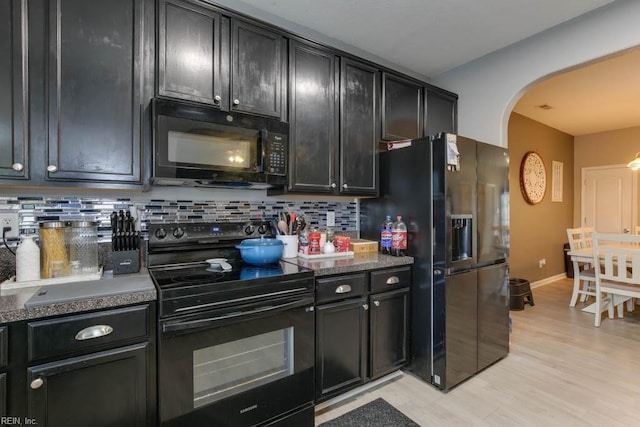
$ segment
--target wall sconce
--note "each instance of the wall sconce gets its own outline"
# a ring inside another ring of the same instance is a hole
[[[636,170],[640,169],[640,152],[637,152],[633,160],[627,164],[627,168],[628,167],[635,171]]]

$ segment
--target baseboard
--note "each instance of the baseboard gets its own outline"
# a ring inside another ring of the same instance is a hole
[[[378,387],[403,376],[403,371],[397,370],[383,377],[365,384],[359,387],[344,393],[336,397],[316,405],[315,406],[315,411],[317,415],[328,410],[333,407],[364,393],[370,390]]]
[[[549,284],[562,279],[567,278],[566,272],[553,276],[534,282],[530,282],[530,286],[532,289],[535,288]]]

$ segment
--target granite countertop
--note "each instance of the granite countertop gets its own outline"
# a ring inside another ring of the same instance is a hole
[[[142,268],[138,273],[113,276],[111,271],[105,272],[102,278],[98,280],[10,289],[0,289],[0,323],[10,322],[102,309],[156,300],[156,292],[153,282],[146,269]]]
[[[369,253],[357,254],[352,258],[334,258],[312,259],[296,258],[286,259],[285,261],[299,265],[314,270],[315,277],[355,272],[376,269],[396,267],[413,264],[414,260],[413,257],[406,256],[402,257],[396,257],[388,255],[384,255],[376,252],[377,253]]]
[[[114,276],[108,271],[98,280],[51,285],[9,289],[0,289],[0,323],[4,323],[109,308],[155,300],[157,296],[153,282],[146,269],[142,267],[139,273]],[[333,258],[315,259],[291,258],[284,261],[314,270],[315,277],[402,266],[413,264],[413,257],[396,257],[375,253],[356,254],[353,258]]]

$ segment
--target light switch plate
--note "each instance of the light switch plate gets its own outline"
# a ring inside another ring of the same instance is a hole
[[[335,211],[327,211],[326,221],[328,227],[331,227],[335,226]]]
[[[0,233],[6,227],[10,227],[11,229],[5,233],[5,237],[8,238],[19,237],[19,215],[17,211],[5,211],[0,213]]]

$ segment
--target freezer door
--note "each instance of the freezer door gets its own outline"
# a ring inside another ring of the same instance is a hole
[[[506,356],[509,350],[509,324],[508,269],[507,264],[501,264],[478,269],[478,370],[483,369],[498,360]]]
[[[508,259],[509,251],[509,161],[508,152],[503,148],[483,143],[477,143],[477,175],[478,179],[477,186],[478,207],[477,218],[477,263],[482,266]]]
[[[446,322],[445,338],[446,344],[446,371],[444,383],[440,386],[444,389],[448,389],[477,373],[477,275],[475,270],[465,272],[452,275],[446,278]],[[434,362],[434,373],[437,373],[435,360]]]

